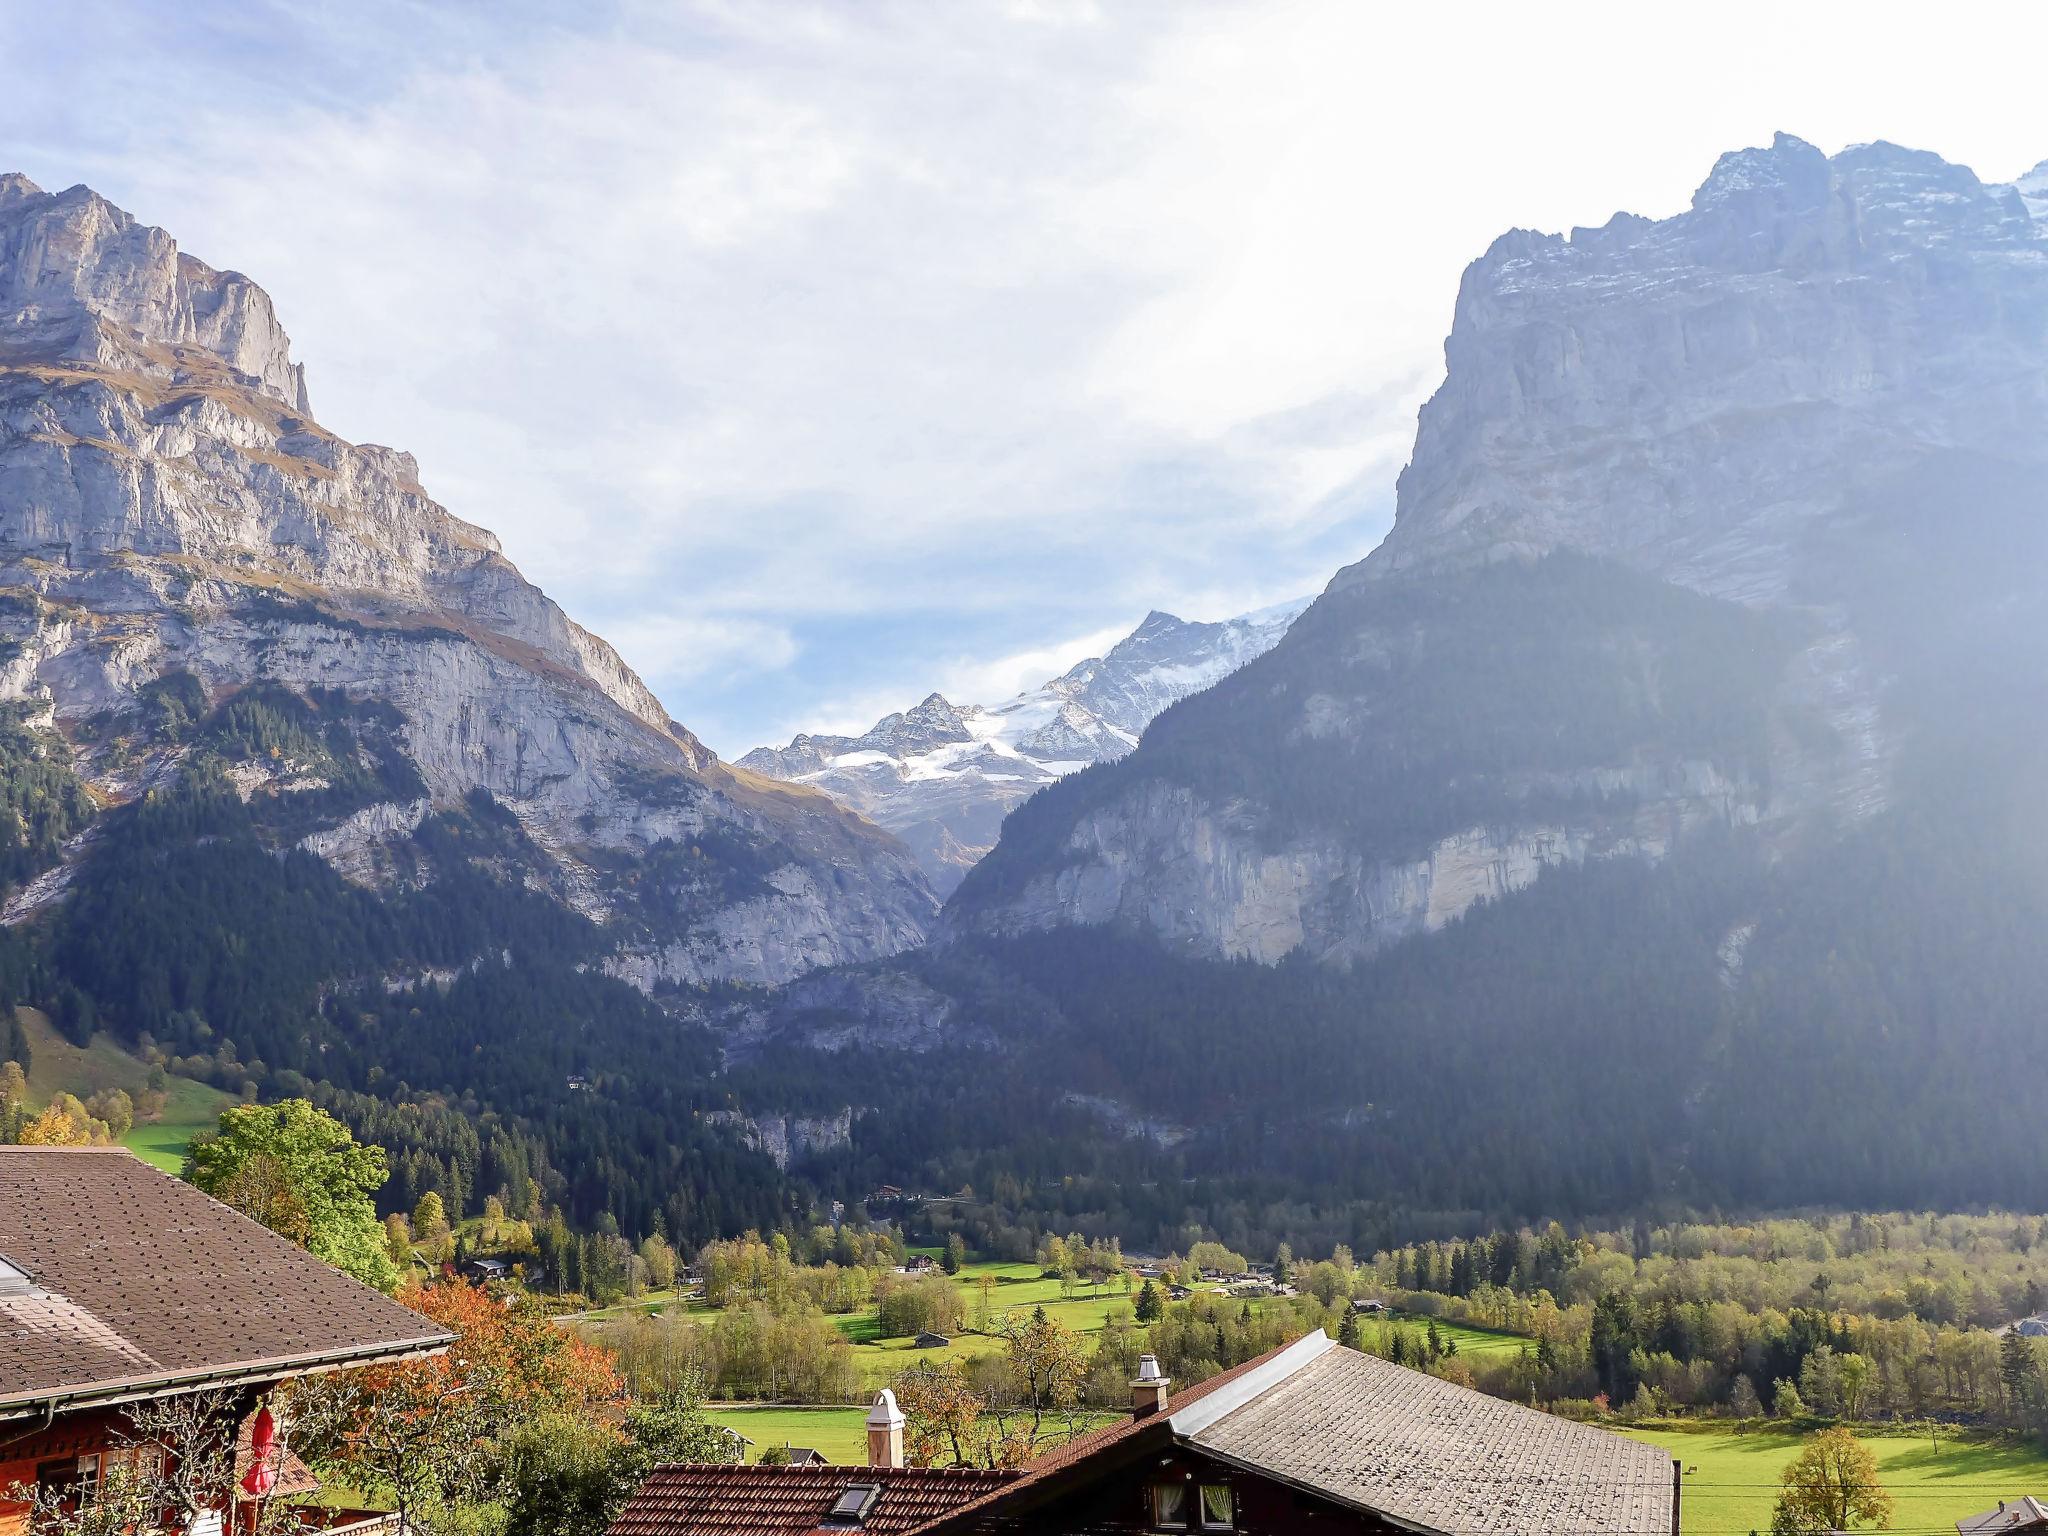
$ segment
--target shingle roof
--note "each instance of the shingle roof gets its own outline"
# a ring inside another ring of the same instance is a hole
[[[610,1536],[804,1536],[834,1529],[826,1520],[835,1502],[852,1486],[877,1486],[880,1493],[857,1528],[865,1536],[900,1536],[1017,1480],[1016,1472],[955,1468],[932,1469],[817,1466],[764,1466],[667,1465],[655,1467],[610,1527]]]
[[[0,1286],[0,1414],[51,1399],[144,1394],[184,1379],[272,1367],[296,1368],[397,1355],[442,1346],[452,1337],[429,1321],[328,1266],[291,1243],[123,1150],[0,1146],[0,1256],[29,1280]]]
[[[1471,1536],[1663,1536],[1672,1529],[1673,1465],[1664,1450],[1489,1396],[1354,1350],[1329,1347],[1277,1382],[1205,1425],[1191,1426],[1188,1443],[1215,1455],[1420,1529]]]
[[[1170,1416],[1177,1410],[1188,1408],[1230,1388],[1265,1367],[1287,1351],[1283,1346],[1209,1378],[1172,1397],[1164,1409],[1143,1418],[1124,1417],[1084,1434],[1026,1463],[1016,1483],[990,1490],[973,1504],[965,1507],[944,1523],[946,1532],[973,1529],[983,1513],[999,1513],[1013,1492],[1022,1493],[1051,1482],[1074,1465],[1118,1450],[1142,1436],[1170,1439]]]
[[[2048,1528],[2048,1506],[2030,1496],[2023,1496],[2017,1500],[2001,1502],[1999,1508],[1955,1522],[1959,1536],[1997,1536],[2001,1533],[2036,1531]]]

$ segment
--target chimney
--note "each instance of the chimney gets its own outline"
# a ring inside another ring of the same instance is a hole
[[[879,1394],[866,1419],[868,1466],[880,1468],[901,1468],[905,1466],[904,1438],[905,1418],[898,1407],[892,1390],[885,1388]]]
[[[1167,1401],[1170,1380],[1161,1373],[1156,1356],[1146,1353],[1141,1358],[1137,1379],[1132,1383],[1133,1419],[1141,1419],[1157,1413],[1163,1409]]]

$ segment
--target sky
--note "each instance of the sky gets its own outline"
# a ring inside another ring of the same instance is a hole
[[[84,181],[214,265],[244,270],[272,293],[329,430],[414,451],[436,499],[497,533],[523,572],[621,650],[676,716],[727,757],[806,729],[856,730],[936,689],[959,702],[994,702],[1099,652],[1154,608],[1211,620],[1315,591],[1384,536],[1420,402],[1437,386],[1461,268],[1510,226],[1553,230],[1681,211],[1719,153],[1791,131],[1829,151],[1879,137],[1934,150],[2003,181],[2047,157],[2048,7],[2008,5],[1411,6],[1272,0],[1250,5],[1049,0],[429,5],[0,0],[0,164],[54,190]]]

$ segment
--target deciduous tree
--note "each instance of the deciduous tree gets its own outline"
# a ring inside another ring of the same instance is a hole
[[[1889,1525],[1895,1504],[1881,1485],[1876,1457],[1845,1428],[1834,1427],[1813,1436],[1781,1474],[1781,1492],[1773,1515],[1773,1536],[1802,1536],[1806,1533],[1848,1531],[1861,1524],[1882,1528]]]
[[[184,1173],[190,1182],[367,1284],[389,1291],[398,1280],[372,1200],[388,1175],[383,1148],[358,1144],[344,1124],[302,1099],[267,1105],[241,1105],[221,1113],[218,1131],[196,1138],[187,1152]]]

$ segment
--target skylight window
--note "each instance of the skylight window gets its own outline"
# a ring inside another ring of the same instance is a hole
[[[0,1293],[19,1292],[30,1288],[32,1283],[28,1274],[8,1260],[4,1255],[0,1255]]]
[[[836,1523],[859,1524],[872,1508],[880,1492],[878,1485],[861,1484],[850,1486],[842,1492],[830,1510],[827,1518]]]

